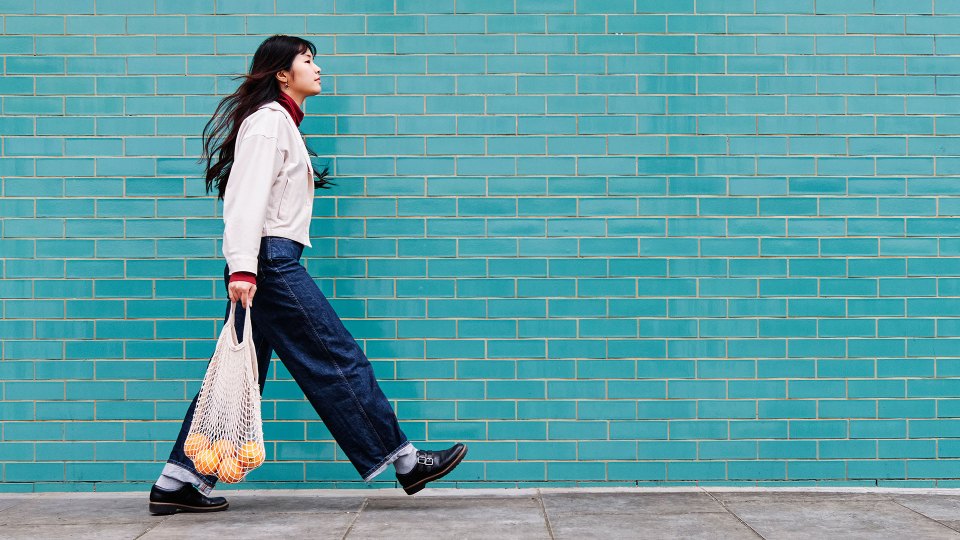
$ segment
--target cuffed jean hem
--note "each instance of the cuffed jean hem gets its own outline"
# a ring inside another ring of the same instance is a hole
[[[185,482],[190,483],[196,487],[199,491],[205,495],[209,495],[214,487],[202,477],[182,464],[171,460],[168,460],[163,469],[161,474]]]
[[[414,448],[411,442],[405,441],[401,446],[389,454],[370,472],[363,476],[363,481],[367,483],[371,482],[375,477],[381,473],[392,463],[401,456],[406,455],[414,451]]]

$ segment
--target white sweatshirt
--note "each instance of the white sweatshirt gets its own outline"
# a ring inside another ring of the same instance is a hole
[[[231,274],[238,271],[257,273],[261,236],[279,236],[289,238],[310,247],[309,231],[314,199],[313,170],[302,135],[287,111],[277,101],[270,101],[242,120],[236,141],[234,162],[230,171],[224,195],[223,215],[224,227],[222,250]]]

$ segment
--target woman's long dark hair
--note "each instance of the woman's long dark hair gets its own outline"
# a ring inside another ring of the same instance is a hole
[[[223,198],[231,167],[234,161],[235,144],[240,125],[245,118],[265,103],[275,100],[280,95],[279,82],[275,77],[278,71],[290,69],[296,56],[309,50],[315,57],[316,51],[314,44],[299,37],[284,35],[274,35],[263,41],[254,54],[249,74],[238,76],[244,80],[234,93],[223,99],[217,107],[214,114],[203,130],[203,146],[204,154],[200,159],[201,163],[206,157],[206,190],[209,194],[216,185],[219,199]],[[320,173],[315,172],[314,188],[325,188],[332,183],[327,180],[329,168],[325,167]],[[308,154],[314,156],[318,155],[307,147]],[[218,154],[218,161],[213,163],[213,154]]]

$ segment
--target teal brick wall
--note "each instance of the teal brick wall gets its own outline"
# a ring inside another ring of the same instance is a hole
[[[0,490],[141,490],[158,475],[212,350],[224,309],[221,206],[203,190],[198,160],[201,128],[265,36],[280,32],[305,36],[317,45],[325,92],[307,101],[302,130],[340,186],[318,195],[305,265],[365,349],[409,436],[427,449],[468,441],[470,458],[441,485],[481,486],[674,484],[956,486],[960,471],[960,219],[960,0],[624,0],[219,0],[0,0],[2,184]],[[263,401],[268,460],[242,487],[362,487],[362,483],[281,363],[274,360]]]

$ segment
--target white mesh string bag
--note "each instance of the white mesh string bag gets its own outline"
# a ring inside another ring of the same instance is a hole
[[[252,341],[251,307],[246,308],[242,343],[238,343],[235,325],[236,301],[231,301],[229,316],[219,336],[214,353],[209,363],[202,383],[193,418],[184,446],[185,453],[193,462],[198,472],[207,475],[215,475],[221,482],[234,483],[241,481],[249,472],[262,464],[265,459],[256,351]]]

